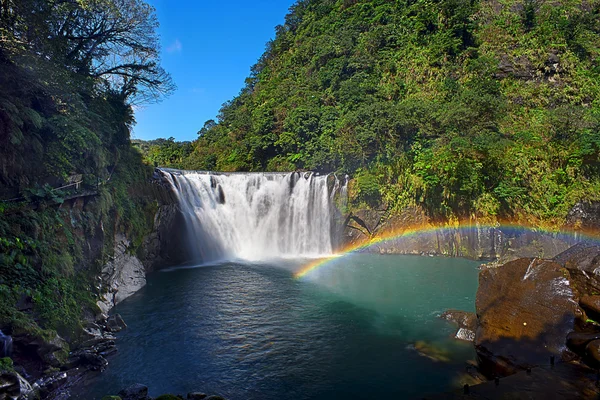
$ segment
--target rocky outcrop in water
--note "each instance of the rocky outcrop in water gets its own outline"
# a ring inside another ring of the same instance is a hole
[[[21,375],[14,371],[0,371],[0,399],[14,399],[25,400],[34,399],[36,395],[34,390],[27,380],[22,377]]]
[[[480,284],[477,294],[477,326],[475,345],[482,370],[489,375],[508,375],[522,369],[539,365],[549,365],[551,358],[554,362],[580,360],[595,368],[600,367],[600,325],[593,318],[600,316],[600,297],[598,293],[600,286],[600,246],[581,242],[550,260],[526,258],[513,261],[496,268],[484,268],[480,274]]]
[[[482,370],[488,374],[509,375],[521,369],[541,364],[548,364],[552,356],[557,360],[569,358],[566,346],[566,336],[575,329],[577,319],[584,316],[578,305],[577,296],[570,283],[567,270],[557,263],[548,260],[523,258],[508,263],[498,268],[485,269],[480,273],[476,304],[478,318],[475,339],[475,345]]]
[[[457,310],[448,310],[440,315],[440,318],[444,319],[456,325],[458,328],[454,335],[456,339],[473,342],[475,338],[475,333],[477,326],[477,317],[475,313]]]

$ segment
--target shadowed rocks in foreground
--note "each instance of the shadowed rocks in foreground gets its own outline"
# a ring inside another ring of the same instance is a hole
[[[595,383],[595,373],[584,366],[573,364],[560,364],[552,368],[548,366],[535,368],[529,372],[523,371],[496,381],[492,381],[447,393],[423,397],[423,399],[437,400],[448,399],[470,399],[493,400],[502,399],[553,400],[563,399],[567,400],[592,399],[598,399],[598,392]]]

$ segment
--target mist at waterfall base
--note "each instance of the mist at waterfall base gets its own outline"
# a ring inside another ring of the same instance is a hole
[[[176,269],[151,275],[145,288],[116,307],[114,312],[121,313],[129,327],[118,335],[118,353],[109,360],[109,367],[86,387],[77,399],[98,399],[107,394],[113,394],[134,383],[142,383],[148,386],[153,397],[165,393],[186,394],[192,391],[221,395],[230,400],[255,399],[339,399],[408,398],[454,389],[458,375],[465,372],[465,362],[474,357],[472,344],[459,342],[452,338],[453,326],[437,317],[444,309],[453,308],[472,311],[477,284],[477,263],[462,259],[364,254],[354,254],[332,260],[329,264],[303,279],[295,279],[294,274],[303,263],[286,259],[277,263],[224,263],[216,266]],[[421,340],[448,357],[448,361],[435,361],[419,353],[414,346]]]

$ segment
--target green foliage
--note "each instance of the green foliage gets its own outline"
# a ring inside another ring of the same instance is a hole
[[[182,162],[185,168],[250,171],[307,169],[349,173],[356,177],[357,202],[383,202],[394,210],[412,204],[421,206],[434,218],[482,216],[493,218],[517,218],[523,214],[540,221],[559,223],[578,200],[598,197],[599,178],[600,86],[600,37],[597,33],[600,2],[549,2],[534,0],[487,1],[425,0],[391,2],[372,0],[344,1],[312,0],[297,2],[255,66],[239,95],[223,105],[216,121],[205,124],[191,154]]]
[[[151,165],[158,167],[176,168],[180,169],[184,168],[186,158],[190,155],[193,150],[191,142],[176,142],[174,138],[170,137],[169,139],[158,139],[150,141],[134,140],[133,143],[142,153],[146,162]]]
[[[5,357],[4,358],[0,358],[0,372],[9,372],[14,371],[13,365],[13,361],[11,358]]]
[[[157,25],[152,8],[141,0],[50,2],[38,0],[11,1],[0,1],[0,34],[2,41],[0,56],[0,218],[0,327],[9,326],[13,331],[50,337],[57,331],[69,340],[77,338],[83,315],[97,312],[97,277],[114,250],[113,239],[117,233],[125,233],[132,242],[131,251],[135,251],[152,227],[156,204],[147,183],[153,170],[143,163],[140,153],[130,144],[130,130],[134,122],[132,105],[141,101],[154,101],[173,88],[170,77],[159,67]],[[32,309],[17,311],[16,304],[24,298],[31,300]]]
[[[373,206],[378,204],[381,201],[380,186],[377,176],[368,171],[358,170],[355,176],[355,190],[356,198],[359,202],[362,201],[369,205]]]

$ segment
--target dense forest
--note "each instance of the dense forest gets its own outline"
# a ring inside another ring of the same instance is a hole
[[[55,329],[68,340],[75,339],[80,330],[83,313],[97,313],[96,301],[100,289],[98,279],[100,269],[113,255],[115,234],[122,233],[132,239],[130,252],[135,252],[143,235],[151,229],[156,202],[146,192],[146,186],[153,169],[143,163],[141,155],[130,143],[130,130],[134,122],[133,105],[158,100],[174,89],[171,78],[159,65],[159,45],[153,8],[139,0],[0,0],[0,328],[16,335],[51,338]]]
[[[506,219],[552,225],[561,223],[569,209],[579,200],[600,198],[599,148],[600,144],[600,1],[565,0],[397,0],[300,0],[293,6],[249,76],[239,95],[222,106],[216,121],[206,121],[191,152],[183,161],[179,158],[172,164],[183,168],[232,171],[305,170],[348,173],[355,178],[353,191],[356,202],[399,210],[409,206],[420,206],[433,219],[463,218]]]

